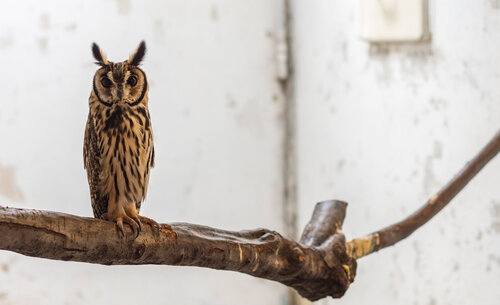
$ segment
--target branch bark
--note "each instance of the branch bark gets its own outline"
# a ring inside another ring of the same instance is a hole
[[[356,271],[356,259],[394,244],[407,237],[440,211],[500,150],[500,132],[446,185],[421,208],[404,220],[369,235],[346,242],[341,230],[346,210],[347,203],[334,200],[321,202],[316,205],[312,218],[305,228],[299,243],[284,237],[277,232],[263,229],[234,232],[186,223],[163,224],[159,231],[146,226],[136,240],[129,227],[124,239],[118,235],[113,223],[93,218],[80,217],[56,212],[0,207],[0,249],[12,251],[30,256],[59,260],[114,265],[158,264],[206,267],[216,269],[237,271],[258,277],[280,282],[297,290],[300,295],[313,301],[328,296],[341,297],[354,279]]]

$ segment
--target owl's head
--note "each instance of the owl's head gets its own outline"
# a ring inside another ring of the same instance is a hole
[[[93,91],[99,101],[106,106],[110,107],[116,104],[121,104],[125,103],[134,106],[142,102],[147,96],[148,85],[146,76],[142,69],[138,68],[144,56],[146,51],[145,41],[142,41],[137,48],[128,59],[122,62],[115,63],[107,60],[106,56],[97,44],[93,43],[92,48],[93,55],[97,63],[100,67],[95,73],[93,81]]]

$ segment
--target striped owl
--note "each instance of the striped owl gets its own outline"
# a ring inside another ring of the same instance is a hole
[[[95,217],[115,222],[119,233],[124,237],[124,230],[123,223],[129,224],[136,238],[142,229],[141,221],[157,227],[157,223],[150,219],[139,215],[141,203],[146,196],[149,179],[150,170],[154,165],[154,158],[153,135],[148,106],[148,83],[145,73],[139,66],[146,52],[145,42],[143,40],[132,55],[126,61],[115,63],[107,60],[106,56],[95,42],[92,46],[93,56],[100,67],[96,72],[93,79],[93,85],[89,100],[89,113],[84,135],[84,166],[87,172],[93,212]]]

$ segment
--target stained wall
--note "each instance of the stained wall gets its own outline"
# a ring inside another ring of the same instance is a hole
[[[500,128],[500,41],[497,34],[500,29],[500,7],[498,1],[429,1],[431,43],[388,45],[371,45],[359,38],[359,1],[292,1],[294,73],[294,94],[296,110],[299,228],[306,224],[316,201],[333,198],[349,201],[344,233],[351,238],[372,232],[401,219],[415,210],[444,185]],[[500,299],[500,178],[500,161],[497,157],[443,211],[409,238],[393,247],[359,260],[357,278],[343,299],[336,301],[319,300],[316,304],[497,304]]]
[[[112,1],[3,1],[0,13],[0,85],[2,96],[0,105],[0,205],[52,210],[91,217],[90,199],[82,155],[83,136],[93,73],[97,69],[89,46],[96,41],[113,61],[125,60],[143,38],[149,48],[143,66],[150,83],[149,97],[156,152],[156,167],[152,170],[148,197],[140,212],[161,222],[190,222],[234,230],[266,227],[281,231],[282,175],[282,126],[283,96],[276,80],[275,35],[280,27],[280,1],[140,1],[122,0]],[[160,266],[103,266],[36,259],[0,251],[0,304],[283,304],[287,292],[281,285],[236,273],[196,268]]]

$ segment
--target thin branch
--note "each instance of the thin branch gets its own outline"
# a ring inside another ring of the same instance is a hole
[[[356,259],[367,255],[394,244],[407,237],[428,221],[448,204],[468,183],[500,150],[500,130],[475,157],[465,165],[463,169],[454,177],[437,193],[433,196],[419,209],[411,215],[403,220],[380,230],[363,237],[354,239],[347,243],[347,250],[350,256]]]
[[[127,229],[127,235],[124,239],[118,235],[113,223],[92,218],[80,217],[56,212],[0,207],[0,249],[12,251],[30,256],[69,261],[75,261],[111,265],[160,264],[186,266],[195,266],[242,272],[250,275],[280,282],[295,289],[304,297],[314,300],[328,296],[341,297],[354,279],[357,262],[346,255],[344,235],[339,232],[345,215],[346,203],[328,200],[318,204],[315,212],[308,226],[310,232],[314,232],[319,225],[330,236],[303,245],[282,236],[277,232],[263,229],[235,232],[216,229],[204,226],[182,223],[161,226],[158,232],[146,226],[137,239],[133,239],[131,231]],[[314,240],[314,236],[310,236],[307,240]]]

